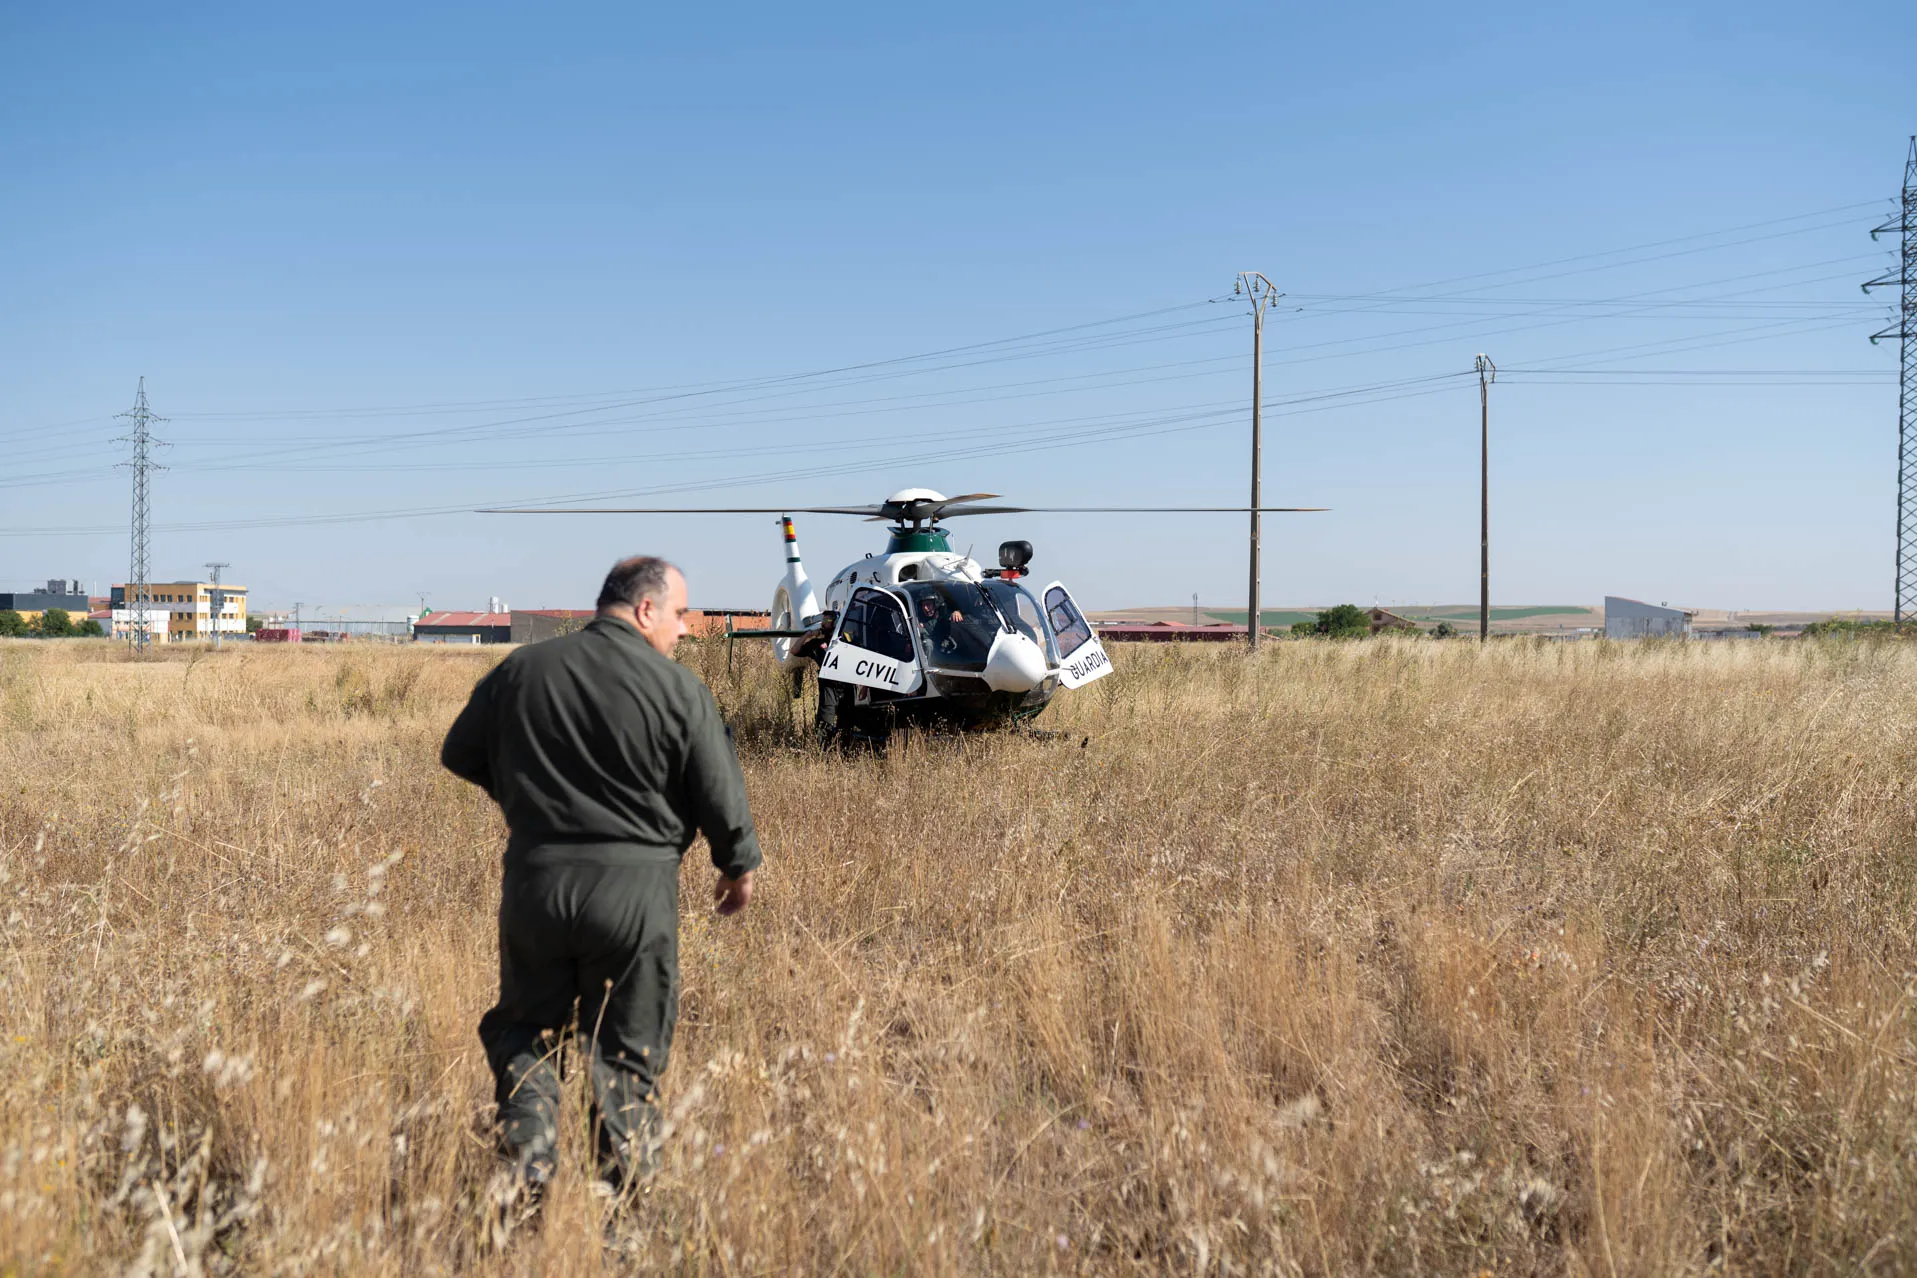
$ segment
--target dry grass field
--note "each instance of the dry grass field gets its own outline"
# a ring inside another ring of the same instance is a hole
[[[792,728],[764,655],[692,649],[736,725],[768,859],[746,915],[714,920],[701,848],[686,867],[683,1018],[668,1084],[665,1164],[608,1249],[583,1162],[565,1168],[540,1223],[499,1244],[487,1208],[489,1080],[473,1029],[492,994],[500,823],[482,796],[436,768],[440,733],[494,653],[393,649],[173,651],[141,665],[101,642],[0,644],[0,1273],[773,1274],[1917,1273],[1917,647],[1850,643],[1642,646],[1380,642],[1275,644],[1262,656],[1154,645],[1117,652],[1118,673],[1047,713],[1060,739],[911,740],[882,758],[821,757]]]

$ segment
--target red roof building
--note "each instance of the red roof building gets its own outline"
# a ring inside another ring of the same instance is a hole
[[[1228,623],[1216,623],[1199,626],[1167,621],[1145,623],[1108,623],[1096,625],[1095,630],[1101,640],[1140,642],[1224,642],[1245,640],[1246,626]]]

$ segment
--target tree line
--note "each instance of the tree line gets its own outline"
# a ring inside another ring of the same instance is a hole
[[[0,610],[0,637],[62,638],[77,637],[99,637],[105,633],[97,620],[85,617],[75,623],[70,613],[63,609],[53,608],[45,611],[30,621],[17,610],[9,609]]]

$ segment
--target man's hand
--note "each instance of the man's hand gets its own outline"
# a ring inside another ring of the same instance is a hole
[[[714,899],[717,913],[723,916],[735,915],[748,904],[752,891],[752,872],[748,871],[735,878],[720,877],[715,884]]]

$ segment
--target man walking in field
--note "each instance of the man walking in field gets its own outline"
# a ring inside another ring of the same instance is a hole
[[[635,557],[614,564],[600,592],[595,619],[578,632],[518,649],[478,684],[442,746],[443,766],[488,791],[509,824],[499,918],[500,996],[478,1027],[493,1072],[501,1137],[520,1174],[535,1191],[554,1173],[560,1084],[555,1058],[560,1035],[574,1016],[589,1053],[601,1174],[617,1188],[645,1164],[657,1124],[657,1084],[667,1065],[678,1001],[677,894],[680,860],[698,832],[705,833],[719,877],[714,894],[718,913],[730,915],[747,905],[760,855],[739,765],[710,690],[669,654],[686,631],[687,589],[679,570],[659,558]]]

